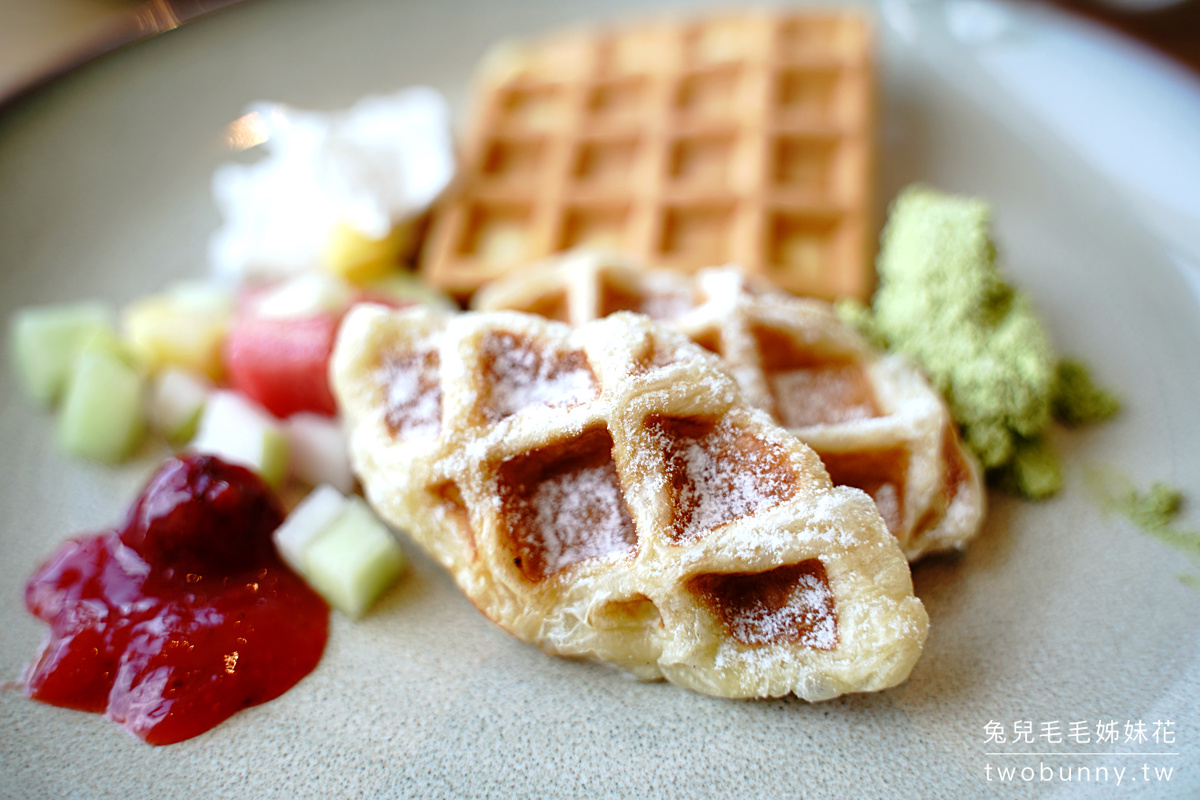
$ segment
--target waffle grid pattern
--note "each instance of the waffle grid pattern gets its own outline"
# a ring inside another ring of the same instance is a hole
[[[476,95],[476,115],[464,148],[460,180],[437,211],[421,264],[429,281],[462,296],[529,261],[578,246],[601,245],[631,253],[654,265],[686,271],[736,261],[794,293],[829,298],[851,296],[866,299],[873,287],[870,213],[872,180],[873,75],[870,27],[860,16],[847,13],[796,12],[784,14],[751,14],[568,33],[500,50],[485,62]]]
[[[720,361],[680,335],[641,316],[621,313],[576,329],[529,315],[503,312],[448,316],[420,309],[400,313],[360,306],[345,321],[334,356],[334,385],[349,425],[352,458],[372,505],[444,564],[476,606],[508,631],[555,654],[600,658],[648,679],[664,678],[704,693],[735,697],[796,695],[813,700],[890,686],[905,678],[921,651],[928,623],[899,548],[864,494],[830,485],[814,453],[746,403]],[[395,408],[408,409],[420,424],[396,426]],[[423,412],[431,395],[439,399],[436,425]]]
[[[506,309],[539,314],[578,326],[621,310],[641,312],[664,321],[724,359],[746,398],[755,406],[766,411],[819,454],[835,483],[853,486],[870,493],[910,561],[928,553],[960,549],[980,530],[986,498],[978,465],[963,446],[944,402],[915,366],[902,356],[880,354],[821,301],[793,297],[751,281],[737,268],[711,268],[687,276],[660,270],[647,270],[632,261],[598,251],[577,251],[550,259],[523,272],[487,285],[475,297],[475,307],[484,310]]]

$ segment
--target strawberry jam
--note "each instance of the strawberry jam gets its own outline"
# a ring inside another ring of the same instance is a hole
[[[328,606],[277,557],[271,535],[285,515],[277,499],[256,474],[210,456],[190,455],[169,460],[149,481],[120,529],[66,543],[28,582],[24,595],[28,609],[52,628],[41,651],[23,675],[28,696],[53,705],[101,713],[150,744],[170,744],[199,735],[244,708],[277,698],[316,667],[327,637]]]

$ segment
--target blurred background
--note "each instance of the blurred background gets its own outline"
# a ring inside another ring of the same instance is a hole
[[[171,28],[192,17],[237,2],[237,0],[0,0],[0,98],[7,97],[64,71],[102,52],[149,34]]]
[[[0,0],[0,99],[25,90],[101,52],[152,33],[174,27],[198,15],[236,3],[256,0]],[[1181,63],[1200,76],[1200,0],[1044,0],[1126,33]]]

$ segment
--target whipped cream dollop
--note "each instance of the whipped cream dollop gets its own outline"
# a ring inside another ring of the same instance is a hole
[[[389,96],[366,96],[348,110],[327,113],[297,109],[283,104],[259,102],[247,106],[246,115],[265,137],[263,158],[249,164],[227,162],[216,169],[212,183],[213,198],[223,222],[210,241],[209,255],[212,268],[218,278],[238,282],[276,279],[321,268],[326,247],[338,226],[348,226],[370,239],[381,239],[401,224],[424,211],[450,181],[455,167],[449,109],[443,97],[433,89],[415,86]]]

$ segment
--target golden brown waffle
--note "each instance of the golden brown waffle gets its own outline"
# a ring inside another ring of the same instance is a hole
[[[983,519],[986,495],[975,459],[963,446],[944,402],[913,363],[901,355],[883,355],[836,317],[828,303],[795,297],[747,280],[737,268],[707,269],[690,276],[642,269],[626,260],[598,251],[575,251],[483,287],[474,299],[477,309],[525,311],[578,325],[620,310],[637,311],[670,323],[706,348],[724,357],[750,403],[768,412],[819,453],[834,482],[861,488],[874,498],[883,517],[908,558],[961,547],[978,532]]]
[[[459,179],[437,211],[422,258],[422,269],[429,282],[460,296],[535,259],[578,246],[599,245],[622,250],[655,265],[687,271],[735,260],[793,293],[829,298],[850,296],[866,301],[872,289],[873,77],[871,33],[865,19],[853,13],[811,10],[725,16],[562,33],[529,43],[504,47],[484,62],[475,95],[474,116],[463,147]]]
[[[737,385],[718,359],[677,332],[636,314],[619,314],[576,328],[527,314],[503,312],[450,315],[423,309],[400,312],[364,305],[346,317],[333,357],[333,383],[350,432],[350,453],[369,500],[385,519],[409,533],[451,571],[467,595],[486,615],[517,636],[555,654],[601,658],[646,679],[663,678],[705,693],[738,697],[795,694],[811,700],[888,687],[904,679],[921,653],[928,617],[913,592],[906,562],[870,500],[861,492],[831,485],[814,452],[743,401]]]

